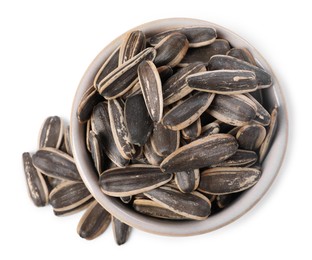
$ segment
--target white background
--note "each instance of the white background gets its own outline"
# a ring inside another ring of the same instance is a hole
[[[0,150],[1,155],[0,182],[0,259],[167,259],[258,259],[311,259],[312,216],[311,211],[311,185],[312,181],[311,162],[311,113],[312,35],[311,31],[312,17],[308,1],[241,1],[208,1],[110,1],[32,1],[0,0],[0,113],[1,117]],[[56,115],[69,119],[72,100],[77,86],[86,68],[100,50],[116,37],[133,27],[152,20],[170,17],[187,17],[207,20],[224,26],[246,39],[260,51],[273,68],[283,88],[288,104],[290,132],[288,150],[283,166],[271,189],[255,208],[235,222],[221,229],[205,235],[180,238],[155,236],[134,229],[127,244],[120,247],[116,245],[110,228],[100,237],[92,241],[85,241],[76,234],[76,227],[82,212],[76,215],[61,218],[54,216],[51,207],[36,208],[28,197],[22,165],[21,156],[24,151],[35,152],[38,132],[43,121],[47,116]]]

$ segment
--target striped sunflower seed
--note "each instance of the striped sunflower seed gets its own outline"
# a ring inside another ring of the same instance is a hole
[[[138,30],[134,31],[132,31],[127,34],[124,39],[120,47],[120,50],[118,62],[119,66],[121,65],[145,49],[146,45],[146,40],[145,35],[142,31]]]
[[[196,48],[208,45],[212,43],[216,40],[217,34],[215,29],[211,27],[199,26],[194,26],[190,27],[185,27],[164,31],[152,36],[149,40],[149,42],[152,46],[156,46],[159,42],[167,36],[173,33],[179,33],[184,34],[189,42],[189,47],[192,48]]]
[[[33,166],[32,159],[30,153],[26,152],[22,155],[23,160],[24,170],[25,175],[29,194],[34,204],[39,207],[45,206],[48,202],[48,188],[46,183],[43,177],[39,171]]]
[[[99,91],[99,83],[108,75],[118,67],[118,62],[120,50],[119,46],[107,59],[103,64],[95,76],[93,84],[95,88]]]
[[[248,150],[256,150],[260,147],[266,136],[266,130],[262,125],[256,124],[248,124],[243,126],[237,131],[236,138],[239,144],[240,148]]]
[[[195,191],[190,193],[183,193],[173,188],[163,186],[143,193],[152,200],[160,204],[166,208],[178,214],[190,219],[201,220],[206,219],[210,215],[211,209],[211,204],[208,198],[200,193]]]
[[[201,168],[219,163],[225,160],[231,156],[237,151],[238,145],[236,140],[233,136],[226,134],[214,134],[197,140],[190,143],[181,147],[164,159],[160,166],[164,172],[173,172],[184,171]]]
[[[218,122],[213,122],[211,123],[210,123],[202,127],[202,130],[200,136],[199,136],[200,138],[215,134],[219,133],[220,131],[220,124],[219,126]]]
[[[222,54],[226,54],[230,49],[230,45],[228,41],[223,39],[216,39],[214,42],[207,46],[202,47],[198,48],[189,48],[186,54],[182,60],[177,66],[184,67],[191,64],[195,62],[200,62],[206,65],[207,66],[210,59],[213,55]]]
[[[88,207],[87,211],[84,213],[79,222],[77,228],[77,232],[79,236],[88,240],[90,240],[94,239],[100,235],[105,232],[111,221],[111,216],[97,201],[93,201]]]
[[[71,156],[73,156],[71,143],[70,130],[70,126],[68,126],[65,128],[64,137],[64,141],[66,153],[70,155]]]
[[[155,58],[154,62],[157,67],[165,65],[169,66],[174,67],[178,64],[179,64],[185,55],[188,49],[189,45],[187,38],[184,34],[178,33],[171,33],[162,39],[155,47],[157,54]]]
[[[174,179],[177,186],[180,191],[184,193],[189,193],[197,189],[198,185],[199,185],[200,175],[199,169],[193,169],[195,170],[191,170],[179,172],[175,172],[175,177]]]
[[[88,140],[90,148],[90,152],[93,160],[94,165],[99,175],[103,172],[106,167],[106,162],[107,162],[105,154],[102,148],[100,139],[98,135],[97,135],[91,130],[89,134],[89,140]]]
[[[180,220],[188,219],[186,217],[176,213],[159,203],[149,199],[147,197],[145,198],[139,198],[135,199],[132,206],[137,212],[150,216],[163,219]]]
[[[208,109],[208,111],[212,116],[229,125],[237,126],[241,126],[249,122],[255,118],[257,109],[256,105],[250,99],[243,95],[219,95],[217,94]]]
[[[182,136],[185,140],[194,140],[198,137],[199,137],[202,131],[201,121],[199,117],[196,121],[187,127],[181,130]]]
[[[40,149],[34,154],[32,158],[34,166],[41,172],[46,175],[54,178],[72,181],[76,181],[81,182],[81,178],[77,169],[73,158],[67,154],[57,149],[49,147],[45,147]]]
[[[108,195],[118,197],[134,195],[143,192],[153,189],[162,185],[168,182],[172,178],[172,174],[162,173],[159,167],[152,166],[148,165],[133,165],[123,168],[117,168],[108,170],[102,173],[99,180],[100,186],[103,192]]]
[[[159,123],[162,117],[163,113],[163,102],[162,85],[160,77],[156,67],[154,63],[150,61],[142,61],[138,68],[138,76],[145,103],[149,114],[151,118],[154,122]]]
[[[137,95],[129,97],[125,103],[124,114],[127,130],[128,128],[129,139],[130,143],[135,144],[139,146],[143,146],[147,141],[153,129],[153,122],[150,117],[147,110],[144,100],[143,96],[141,94],[137,94]]]
[[[38,143],[39,149],[44,147],[48,147],[59,148],[62,142],[64,131],[63,122],[60,117],[56,116],[51,116],[46,119],[43,124],[39,133],[39,141]]]
[[[230,94],[228,95],[238,94],[255,91],[257,88],[256,76],[254,72],[250,71],[242,70],[217,70],[213,71],[208,71],[194,74],[187,77],[186,79],[188,86],[194,89],[207,92],[219,94]]]
[[[164,127],[161,123],[155,125],[153,132],[150,138],[153,149],[160,157],[165,156],[167,156],[173,152],[179,147],[180,143],[180,132],[178,131],[174,131]]]
[[[128,239],[131,229],[131,227],[117,219],[118,218],[113,217],[112,223],[114,236],[117,245],[121,245],[125,243]]]
[[[221,195],[216,196],[216,200],[217,206],[221,209],[225,208],[235,201],[239,196],[242,193],[236,192],[238,193],[233,193],[229,194]]]
[[[145,49],[115,69],[99,82],[99,93],[107,99],[111,99],[116,98],[122,96],[126,92],[133,87],[134,83],[136,83],[138,65],[144,60],[154,60],[156,54],[156,50],[151,47]]]
[[[155,150],[153,144],[152,146],[151,137],[146,143],[144,146],[143,152],[146,159],[148,163],[154,166],[159,166],[163,160],[164,158],[164,157],[159,155]]]
[[[256,62],[253,56],[248,49],[244,48],[231,48],[226,54],[226,55],[242,60],[247,62],[253,65],[257,66]]]
[[[185,80],[187,76],[197,72],[206,71],[206,69],[203,63],[197,62],[191,64],[184,68],[183,68],[171,76],[163,85],[163,95],[164,105],[166,106],[171,104],[181,99],[187,95],[192,92],[192,88],[188,87]]]
[[[208,66],[208,70],[220,70],[224,69],[233,70],[245,70],[252,71],[255,73],[257,81],[258,87],[259,88],[264,88],[268,87],[272,85],[272,79],[270,74],[269,74],[264,70],[263,69],[249,63],[233,57],[224,55],[214,55],[209,61]]]
[[[129,142],[129,136],[124,117],[124,110],[122,104],[121,106],[121,101],[116,100],[118,99],[108,100],[108,107],[109,117],[113,138],[117,147],[119,152],[120,152],[121,156],[127,160],[131,159],[133,155],[135,152],[134,146]]]
[[[65,181],[57,186],[50,192],[49,197],[49,201],[53,208],[54,212],[62,212],[66,211],[67,212],[74,210],[90,200],[92,196],[89,191],[84,184],[85,183],[77,182]]]
[[[183,129],[194,123],[209,106],[214,98],[214,94],[202,92],[198,92],[184,101],[177,105],[164,115],[163,120],[162,118],[162,123],[165,127],[175,131]]]
[[[229,167],[215,167],[201,172],[200,181],[199,185],[198,190],[204,193],[219,195],[234,193],[243,191],[255,185],[258,181],[261,175],[261,171],[257,169],[253,168]]]
[[[171,67],[170,66],[164,65],[165,66],[161,66],[157,68],[161,81],[164,82],[168,79],[173,75],[173,71]]]
[[[262,163],[265,158],[267,154],[274,137],[277,127],[278,108],[279,107],[275,106],[272,111],[271,115],[271,119],[270,124],[268,128],[267,134],[262,144],[261,145],[259,152],[259,162]]]
[[[247,93],[245,94],[256,106],[256,117],[252,120],[264,126],[266,126],[270,124],[270,117],[271,117],[269,112],[251,95],[251,93]]]
[[[249,167],[257,162],[258,158],[257,154],[253,151],[238,149],[235,154],[230,157],[224,161],[212,166],[213,167],[241,167],[245,166],[244,167],[248,166]]]

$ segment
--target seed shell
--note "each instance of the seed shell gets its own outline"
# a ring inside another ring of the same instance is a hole
[[[220,70],[224,69],[233,70],[246,70],[253,71],[256,75],[257,82],[258,86],[258,88],[264,88],[268,87],[272,85],[272,79],[270,74],[269,74],[264,70],[263,69],[249,63],[233,57],[224,55],[215,55],[209,60],[208,69],[209,70]]]
[[[207,218],[210,214],[211,210],[211,204],[208,198],[196,191],[189,193],[183,193],[173,188],[167,187],[160,187],[144,193],[148,197],[154,201],[169,209],[170,210],[187,218],[198,220],[202,220]]]
[[[242,191],[247,189],[251,187],[257,183],[261,175],[261,171],[257,169],[253,168],[229,167],[217,167],[213,168],[201,172],[200,181],[198,189],[199,191],[210,194],[219,195],[228,194]]]
[[[236,135],[236,138],[239,144],[239,147],[243,149],[250,150],[256,150],[260,147],[266,136],[266,130],[262,125],[256,124],[249,124],[241,127],[238,131]]]
[[[180,130],[185,128],[194,123],[209,106],[214,98],[214,94],[202,92],[198,92],[184,101],[172,108],[169,112],[165,114],[162,120],[162,124],[167,128],[174,130]]]
[[[231,56],[236,58],[247,62],[251,64],[256,66],[257,65],[255,60],[253,56],[249,50],[245,48],[231,48],[226,54],[226,55]]]
[[[125,103],[125,109],[124,113],[126,126],[128,130],[129,138],[130,143],[142,146],[146,143],[153,129],[153,122],[150,117],[147,110],[144,100],[143,96],[141,94],[137,94],[128,98]]]
[[[168,79],[173,75],[173,71],[171,67],[166,65],[162,66],[157,68],[161,81],[164,82]]]
[[[112,220],[113,218],[112,222],[113,230],[115,241],[118,244],[116,245],[121,245],[125,243],[128,239],[131,229],[131,227],[117,219],[118,218],[113,217]]]
[[[151,118],[154,122],[159,123],[162,117],[163,113],[163,102],[162,85],[160,77],[156,67],[154,63],[150,61],[142,61],[138,68],[138,76],[145,103],[148,111]]]
[[[241,70],[216,70],[214,71],[210,71],[202,72],[190,75],[186,79],[188,86],[196,90],[225,95],[225,94],[229,95],[238,94],[254,91],[257,89],[257,85],[255,73],[251,71]]]
[[[184,193],[189,193],[197,189],[198,185],[199,185],[200,175],[199,169],[193,169],[195,170],[191,170],[179,172],[175,172],[175,182],[180,191]]]
[[[26,152],[22,155],[23,160],[24,170],[25,175],[29,194],[34,204],[39,207],[45,206],[48,202],[48,188],[46,183],[43,177],[39,171],[33,166],[32,159],[30,153]]]
[[[161,123],[155,125],[153,132],[150,138],[153,149],[160,157],[165,156],[167,156],[173,152],[177,149],[178,149],[180,142],[180,132],[178,131],[174,131],[164,127]]]
[[[154,62],[157,67],[165,65],[173,67],[180,63],[187,51],[189,46],[189,43],[186,36],[184,34],[178,33],[171,33],[162,39],[155,47],[157,54],[155,58]]]
[[[54,178],[73,181],[78,181],[78,182],[82,181],[78,171],[76,167],[75,162],[73,158],[67,154],[57,149],[49,147],[45,147],[38,150],[33,156],[33,163],[36,168],[41,172],[46,175],[50,176]]]
[[[187,218],[172,211],[160,204],[156,202],[151,200],[146,197],[147,198],[141,198],[135,199],[133,203],[133,207],[136,211],[141,213],[145,215],[151,216],[157,218],[165,219],[178,220],[182,220],[187,219]]]
[[[116,98],[121,96],[130,89],[136,82],[138,65],[144,60],[153,60],[156,54],[156,50],[151,47],[145,49],[141,52],[124,63],[120,66],[115,69],[99,82],[99,93],[107,99],[111,99]]]
[[[102,173],[99,180],[102,191],[106,194],[110,196],[120,197],[133,195],[153,189],[162,185],[168,182],[172,178],[172,174],[162,173],[159,167],[152,166],[148,165],[133,165],[123,168],[117,168],[108,170]]]
[[[51,116],[46,119],[43,124],[40,131],[39,136],[39,149],[44,147],[48,147],[59,148],[62,142],[64,132],[63,123],[62,119],[60,117],[56,116]]]
[[[201,121],[199,117],[196,121],[187,127],[181,130],[182,135],[185,140],[194,140],[198,137],[200,136],[202,130]]]
[[[221,195],[216,196],[216,198],[217,206],[221,209],[225,208],[235,201],[241,193],[237,192],[238,193],[233,193],[229,194]]]
[[[88,240],[92,240],[100,235],[106,230],[109,225],[111,221],[111,216],[97,201],[93,201],[88,207],[87,211],[84,213],[79,222],[77,228],[77,232],[79,236]]]
[[[91,198],[78,206],[73,208],[67,209],[53,209],[53,214],[54,212],[55,216],[68,216],[74,214],[83,210],[87,208],[94,200],[94,199],[92,196]]]
[[[184,68],[183,68],[171,76],[163,85],[163,93],[164,105],[166,106],[171,104],[179,100],[187,95],[192,92],[192,89],[186,84],[186,80],[185,80],[187,76],[197,72],[206,71],[205,65],[203,63],[197,62],[191,64]]]
[[[164,31],[152,36],[149,40],[149,43],[153,46],[157,45],[162,39],[169,35],[173,33],[179,33],[184,34],[187,38],[189,42],[189,47],[192,48],[196,48],[208,45],[215,41],[217,34],[215,29],[211,27],[197,26],[194,26],[190,27],[185,27]]]
[[[109,117],[113,138],[117,147],[119,152],[120,152],[121,156],[127,160],[131,159],[133,155],[135,152],[133,145],[129,142],[129,136],[124,117],[124,110],[121,104],[121,102],[116,99],[113,99],[108,101],[108,107]]]
[[[223,39],[216,39],[214,42],[209,45],[203,47],[197,48],[189,48],[186,54],[182,60],[177,66],[184,67],[191,64],[195,62],[200,62],[206,65],[207,66],[210,59],[213,55],[222,54],[226,54],[230,49],[230,45],[228,41]]]
[[[143,152],[145,157],[146,158],[148,163],[155,166],[159,166],[165,157],[158,155],[154,148],[152,144],[151,139],[149,139],[144,146]]]
[[[199,136],[200,138],[215,134],[219,133],[220,131],[220,126],[217,122],[214,122],[210,123],[202,127],[202,130],[200,136]]]
[[[269,112],[250,94],[252,93],[248,93],[244,94],[256,105],[256,117],[252,120],[264,126],[266,126],[270,124],[270,117],[271,117]]]
[[[214,117],[227,124],[234,126],[241,126],[248,123],[256,117],[257,108],[253,101],[243,95],[219,95],[217,94],[208,109],[208,112]]]
[[[275,106],[272,111],[271,116],[271,121],[268,129],[267,134],[260,148],[259,153],[259,162],[262,163],[266,156],[269,150],[270,146],[272,142],[277,128],[277,124],[278,108],[279,107]]]
[[[231,156],[237,151],[238,145],[236,140],[233,136],[226,134],[214,134],[197,140],[190,143],[181,147],[164,159],[160,166],[164,172],[173,172],[184,171],[201,168],[219,163],[225,160]]]
[[[70,155],[71,156],[73,156],[71,144],[70,130],[70,126],[68,126],[65,128],[64,137],[64,141],[66,153]]]
[[[104,170],[106,167],[106,157],[104,152],[101,146],[101,142],[99,136],[97,135],[91,130],[89,134],[89,141],[90,151],[93,161],[95,167],[99,175],[100,174],[104,171]]]
[[[119,66],[121,65],[139,53],[145,48],[146,44],[146,40],[145,35],[142,31],[138,30],[134,31],[132,31],[127,34],[120,47],[119,59],[118,62]]]
[[[49,201],[52,206],[54,211],[66,211],[74,209],[80,206],[92,198],[92,196],[89,191],[84,184],[85,183],[77,182],[65,181],[60,184],[51,191],[49,195]]]
[[[240,167],[247,166],[249,167],[257,162],[258,158],[257,154],[253,151],[238,149],[235,154],[230,157],[224,161],[212,166],[213,167],[236,167],[234,166]]]

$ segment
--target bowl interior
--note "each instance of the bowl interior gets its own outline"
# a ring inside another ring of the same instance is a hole
[[[98,177],[85,145],[85,125],[81,125],[77,120],[76,113],[82,95],[93,82],[95,75],[105,60],[114,49],[121,43],[122,35],[113,41],[99,53],[90,65],[82,78],[77,90],[73,103],[71,117],[71,135],[73,154],[80,174],[84,182],[96,200],[112,214],[122,221],[135,228],[155,234],[175,236],[185,236],[199,234],[209,232],[219,228],[237,219],[253,207],[263,196],[271,185],[277,175],[285,154],[288,132],[288,125],[286,107],[285,101],[278,81],[269,65],[259,53],[246,41],[234,33],[218,25],[205,21],[193,19],[181,18],[167,19],[159,20],[144,24],[132,29],[138,29],[144,31],[148,36],[164,30],[185,26],[204,25],[216,28],[219,38],[224,38],[228,40],[233,47],[247,48],[251,52],[258,63],[267,71],[271,74],[274,82],[272,87],[263,90],[263,96],[266,102],[269,112],[275,104],[279,107],[278,122],[278,126],[275,137],[270,150],[265,160],[262,165],[262,176],[256,185],[242,194],[238,199],[227,208],[203,221],[174,221],[158,219],[142,215],[129,208],[118,199],[107,196],[101,192],[98,183]]]

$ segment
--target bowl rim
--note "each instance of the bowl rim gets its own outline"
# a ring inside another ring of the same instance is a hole
[[[168,18],[153,21],[140,25],[131,29],[118,37],[105,47],[95,58],[91,63],[85,72],[79,84],[73,101],[70,122],[70,134],[71,138],[73,155],[79,172],[83,181],[95,199],[108,211],[114,216],[129,225],[140,230],[154,234],[170,236],[189,236],[207,233],[225,226],[239,218],[255,206],[266,193],[271,186],[278,174],[285,156],[288,140],[288,118],[285,98],[277,78],[270,66],[258,51],[244,39],[228,29],[216,24],[202,20],[190,18]],[[94,167],[86,154],[85,139],[83,135],[84,127],[79,123],[76,115],[78,106],[81,98],[85,91],[93,81],[96,72],[108,56],[118,45],[124,35],[130,31],[137,30],[141,30],[148,34],[156,33],[163,30],[185,26],[210,26],[215,28],[218,34],[225,38],[235,47],[246,47],[253,55],[258,63],[267,71],[271,74],[274,83],[270,88],[270,96],[276,103],[278,107],[278,126],[277,131],[269,152],[263,163],[263,169],[262,176],[257,184],[242,195],[231,206],[212,216],[205,220],[199,221],[174,221],[158,219],[142,215],[130,209],[117,200],[106,195],[100,190]]]

